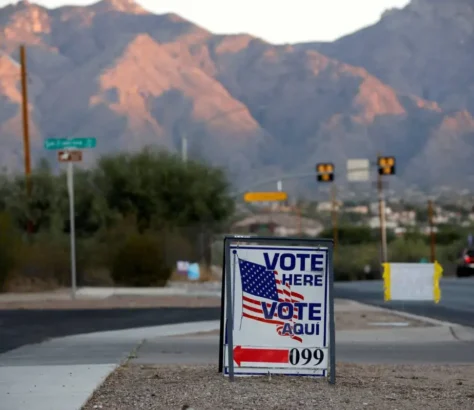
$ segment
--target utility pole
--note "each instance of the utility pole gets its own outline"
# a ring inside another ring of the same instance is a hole
[[[434,263],[436,260],[436,241],[435,234],[433,217],[434,212],[433,211],[433,204],[432,200],[428,200],[428,217],[430,233],[430,239],[431,263]]]
[[[23,131],[24,155],[24,161],[26,184],[27,193],[29,198],[31,192],[31,182],[30,178],[31,174],[31,163],[30,148],[29,129],[28,106],[27,74],[26,59],[26,50],[24,45],[20,45],[20,50],[21,77],[22,99],[22,109]]]
[[[338,240],[337,218],[337,200],[336,196],[337,194],[337,190],[335,185],[333,182],[331,189],[331,193],[332,213],[333,237],[334,243],[334,256],[336,255],[336,251]]]
[[[188,141],[184,133],[184,131],[181,135],[181,140],[182,160],[185,164],[187,162],[188,152]]]
[[[28,91],[27,86],[28,81],[26,61],[26,50],[24,45],[20,45],[20,50],[21,83],[22,95],[22,111],[23,133],[24,155],[25,180],[26,186],[27,198],[31,198],[31,158],[30,149],[28,103]],[[30,236],[33,231],[33,225],[31,220],[28,220],[27,225],[27,231]]]
[[[386,221],[385,202],[383,190],[383,184],[382,175],[378,174],[377,185],[378,194],[379,210],[380,229],[381,245],[381,262],[386,264],[387,260],[387,246],[386,225]]]
[[[336,188],[334,183],[335,175],[335,168],[333,163],[317,163],[316,166],[317,181],[324,183],[331,183],[331,200],[332,218],[333,234],[334,248],[333,255],[334,261],[336,258],[336,250],[338,238],[337,225],[337,211],[336,192]]]
[[[378,153],[377,158],[378,174],[377,185],[379,205],[380,226],[381,246],[381,263],[387,263],[387,245],[386,224],[386,220],[385,201],[383,189],[383,182],[382,175],[395,175],[396,171],[396,164],[395,157],[391,156],[387,157],[381,156]]]
[[[302,216],[301,203],[299,206],[297,203],[296,207],[298,220],[298,235],[301,236],[302,236],[303,232],[302,227]]]

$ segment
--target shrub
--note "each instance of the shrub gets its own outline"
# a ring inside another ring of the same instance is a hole
[[[165,286],[172,273],[170,265],[166,263],[165,253],[161,242],[154,236],[150,234],[134,234],[127,239],[123,245],[118,248],[111,265],[111,275],[114,281],[117,285],[138,287],[141,286]]]
[[[378,274],[380,272],[380,268],[378,258],[378,247],[372,244],[362,245],[338,246],[336,250],[334,266],[335,280],[338,281],[348,281],[366,279],[370,279],[374,274]],[[370,266],[370,276],[364,270],[366,266]]]
[[[430,258],[430,249],[424,240],[420,239],[407,240],[403,238],[397,238],[394,242],[390,244],[388,255],[389,261],[395,263],[395,262],[406,263],[418,263],[423,258]]]
[[[449,245],[453,243],[461,241],[467,237],[466,233],[461,230],[462,229],[458,229],[451,227],[442,227],[436,234],[436,243],[440,245]]]
[[[71,265],[70,254],[69,241],[67,237],[62,237],[55,240],[50,239],[47,235],[40,235],[28,243],[23,243],[18,249],[18,262],[14,273],[16,279],[21,279],[34,280],[38,284],[43,283],[44,287],[59,286],[70,286]],[[78,272],[82,269],[78,260],[77,267]]]
[[[15,250],[17,239],[16,233],[11,218],[6,214],[0,214],[0,291],[3,291],[12,270],[15,264]]]

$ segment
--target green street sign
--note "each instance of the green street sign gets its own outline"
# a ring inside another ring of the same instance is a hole
[[[52,138],[45,140],[44,144],[44,148],[48,150],[54,150],[74,148],[75,149],[79,149],[96,148],[96,138],[73,138],[69,139],[65,138]]]

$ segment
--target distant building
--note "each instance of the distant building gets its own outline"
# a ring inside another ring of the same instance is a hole
[[[379,215],[379,202],[373,202],[375,203],[371,203],[369,207],[370,209],[371,214],[375,215]],[[385,214],[388,215],[392,214],[392,210],[389,206],[385,205]]]
[[[330,201],[327,201],[323,202],[319,202],[317,206],[317,211],[320,212],[328,212],[332,211],[333,207],[333,203]],[[336,207],[335,205],[336,210],[338,210],[342,207],[342,203],[338,201],[336,201]]]
[[[369,208],[368,206],[361,205],[357,206],[344,208],[344,212],[351,213],[359,214],[363,215],[367,215],[369,212]]]
[[[373,229],[380,228],[380,218],[378,217],[371,217],[369,221],[369,227]],[[387,229],[394,230],[398,228],[398,223],[394,221],[391,221],[387,220],[385,225]]]
[[[286,213],[264,213],[266,214],[252,215],[247,217],[239,221],[232,226],[232,230],[240,233],[244,232],[251,233],[258,233],[262,231],[267,231],[272,233],[277,236],[293,236],[301,234],[306,236],[317,237],[324,229],[323,225],[318,221],[308,218]]]

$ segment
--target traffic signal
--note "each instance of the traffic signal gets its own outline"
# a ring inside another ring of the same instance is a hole
[[[378,173],[381,175],[395,175],[396,171],[396,164],[395,157],[391,156],[389,157],[379,157],[378,160]]]
[[[331,163],[320,163],[316,165],[317,181],[320,182],[330,182],[334,181],[334,165]]]

